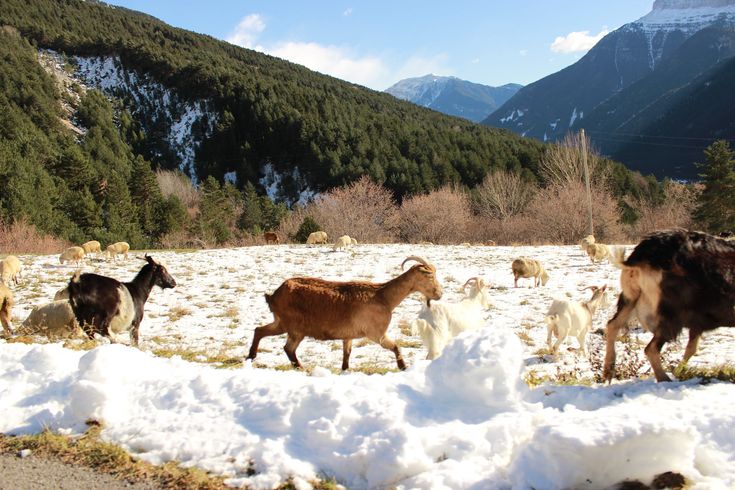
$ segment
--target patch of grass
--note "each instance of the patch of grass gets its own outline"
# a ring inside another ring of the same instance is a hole
[[[46,429],[38,435],[22,436],[7,436],[0,433],[0,453],[16,453],[24,449],[31,449],[35,455],[44,458],[51,458],[69,464],[86,467],[98,472],[108,474],[119,480],[137,483],[152,483],[159,488],[174,489],[223,490],[228,488],[224,483],[224,478],[213,476],[198,468],[183,468],[173,461],[158,467],[138,460],[120,447],[110,443],[104,442],[100,439],[101,426],[94,424],[79,439],[55,434]]]
[[[375,363],[365,363],[358,366],[351,366],[350,371],[354,372],[358,372],[369,375],[383,375],[390,372],[398,372],[398,368],[391,368],[379,365]]]
[[[423,343],[421,340],[409,339],[398,339],[397,342],[400,348],[414,348],[414,349],[423,347]]]
[[[553,351],[549,348],[548,347],[544,347],[537,349],[533,354],[541,358],[548,355],[553,355]]]
[[[204,364],[215,364],[217,368],[237,368],[241,367],[243,363],[243,359],[239,357],[233,357],[228,355],[222,351],[216,354],[209,354],[203,351],[199,351],[176,348],[161,348],[151,351],[154,355],[159,357],[170,358],[177,355],[189,362],[194,362]]]
[[[534,345],[534,341],[528,333],[524,331],[519,331],[521,332],[516,332],[516,334],[524,344],[531,346]]]
[[[697,366],[697,367],[682,364],[672,371],[678,381],[683,381],[695,378],[701,378],[703,385],[715,380],[731,382],[735,382],[735,365],[730,364],[726,364],[708,367]]]
[[[64,341],[63,347],[71,350],[80,351],[87,351],[91,350],[95,348],[99,345],[96,340],[91,339],[87,338],[88,339],[68,339]]]
[[[35,343],[35,340],[33,336],[27,335],[18,335],[18,336],[7,338],[6,341],[8,343],[16,343],[31,344]]]
[[[405,336],[410,336],[412,335],[411,330],[411,324],[408,320],[402,319],[398,322],[398,326],[401,333]]]
[[[239,310],[236,306],[231,306],[213,316],[217,317],[226,318],[235,318],[235,319],[239,317]]]
[[[177,305],[170,308],[167,314],[170,321],[175,322],[183,317],[191,314],[193,312],[189,308],[182,306]]]
[[[523,305],[528,305],[530,304],[529,301],[524,299],[525,300],[523,300],[518,304]]]

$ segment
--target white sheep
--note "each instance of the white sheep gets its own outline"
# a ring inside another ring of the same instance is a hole
[[[580,241],[580,246],[587,254],[593,263],[606,259],[610,259],[611,255],[608,247],[603,244],[597,243],[593,235],[589,235]]]
[[[80,246],[84,249],[85,254],[96,253],[101,253],[101,246],[100,242],[95,240],[91,240],[84,243]]]
[[[123,255],[123,259],[127,259],[130,246],[127,242],[117,242],[110,245],[106,248],[106,253],[108,258],[114,259],[117,255]]]
[[[22,333],[30,335],[43,335],[47,337],[51,340],[70,338],[87,338],[87,336],[80,327],[68,300],[61,300],[39,306],[34,308],[19,329]]]
[[[7,255],[0,263],[0,282],[10,285],[11,280],[17,285],[23,268],[22,264],[16,256],[12,255]]]
[[[322,231],[317,231],[310,234],[307,239],[306,244],[328,244],[328,236],[326,232]]]
[[[550,350],[556,355],[560,345],[569,335],[577,338],[582,353],[586,355],[586,337],[592,326],[593,317],[597,308],[607,303],[606,284],[601,287],[593,286],[588,287],[594,292],[589,301],[582,302],[563,300],[554,300],[549,308],[545,320],[548,332],[547,343]],[[552,335],[558,339],[552,346]]]
[[[83,248],[78,246],[73,246],[68,248],[60,254],[59,259],[60,263],[63,264],[66,262],[75,262],[78,267],[81,261],[85,256],[85,252]]]
[[[534,287],[536,287],[540,284],[545,285],[549,278],[548,274],[539,261],[525,257],[516,258],[512,263],[512,270],[514,277],[514,286],[518,287],[517,283],[519,278],[534,278]]]
[[[0,323],[6,335],[11,336],[13,332],[11,321],[12,317],[13,295],[12,291],[4,284],[0,281]]]
[[[344,249],[348,248],[348,247],[352,246],[352,239],[347,235],[343,235],[338,238],[335,242],[334,247],[333,245],[333,250]]]
[[[458,303],[450,303],[438,301],[434,301],[427,305],[424,305],[417,318],[411,326],[411,334],[420,336],[427,350],[427,359],[432,360],[439,356],[451,339],[464,331],[478,328],[484,325],[483,310],[491,307],[488,291],[489,287],[481,278],[473,277],[466,282],[461,291],[470,286],[469,293]]]
[[[350,237],[351,243],[351,245],[356,246],[354,245],[358,245],[358,241],[354,238]]]

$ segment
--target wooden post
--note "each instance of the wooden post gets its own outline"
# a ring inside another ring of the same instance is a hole
[[[584,170],[585,178],[586,190],[588,203],[589,221],[589,234],[594,235],[592,203],[590,183],[589,172],[587,160],[587,156],[586,139],[583,127],[580,131],[580,135],[582,152],[582,158]]]

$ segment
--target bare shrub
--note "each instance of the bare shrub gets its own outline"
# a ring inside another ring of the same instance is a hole
[[[41,233],[35,226],[29,223],[24,219],[20,219],[8,224],[0,218],[0,249],[5,253],[33,253],[42,254],[57,253],[71,246],[70,242]]]
[[[306,206],[297,206],[282,219],[276,231],[278,235],[283,237],[287,240],[296,235],[301,225],[309,212]]]
[[[580,182],[574,182],[563,185],[552,185],[540,191],[529,206],[526,215],[532,219],[536,235],[549,243],[561,243],[570,244],[577,243],[580,238],[588,234],[589,218],[585,185]],[[617,203],[610,192],[603,187],[593,187],[592,194],[594,233],[597,240],[602,243],[620,242],[623,238],[623,231],[619,221],[619,216]]]
[[[532,199],[537,189],[535,183],[525,181],[518,173],[507,171],[496,171],[487,175],[481,184],[475,189],[476,195],[474,206],[476,213],[483,218],[492,218],[504,220],[522,213]]]
[[[686,185],[670,181],[666,181],[664,188],[664,201],[656,205],[651,198],[627,198],[625,202],[639,213],[639,220],[631,226],[628,233],[631,239],[637,239],[648,233],[657,230],[678,227],[689,228],[693,227],[693,214],[698,202],[698,197],[701,192],[701,186]]]
[[[387,188],[373,182],[366,176],[346,186],[333,189],[319,196],[305,210],[332,239],[346,234],[361,242],[378,243],[392,242],[395,238],[391,226],[395,219],[398,209],[392,194]]]
[[[475,230],[469,241],[485,243],[494,242],[498,245],[531,244],[535,245],[548,244],[549,240],[545,237],[540,235],[535,228],[535,220],[526,214],[521,214],[506,219],[486,218],[479,216],[475,217],[473,228]]]
[[[199,192],[190,179],[182,172],[178,170],[173,171],[163,170],[156,171],[156,178],[162,193],[165,197],[172,195],[176,195],[186,208],[190,217],[196,216],[199,207],[200,197]]]
[[[580,133],[568,133],[559,143],[551,145],[547,150],[539,165],[541,174],[549,185],[565,185],[578,182],[585,183],[584,168],[582,154],[583,141]],[[598,152],[591,144],[589,138],[585,135],[584,141],[587,152],[587,164],[589,171],[591,185],[598,187],[606,185],[609,176],[608,170]]]
[[[405,200],[402,204],[396,226],[401,240],[414,243],[426,241],[441,244],[457,243],[469,240],[468,233],[474,220],[471,211],[470,201],[466,193],[456,188],[446,186],[425,195],[416,195]]]

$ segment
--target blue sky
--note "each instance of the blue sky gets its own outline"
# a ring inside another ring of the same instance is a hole
[[[343,0],[211,0],[206,2],[190,0],[114,0],[109,3],[148,13],[171,25],[206,34],[298,63],[320,72],[379,90],[385,89],[400,79],[428,74],[455,76],[473,82],[496,86],[511,82],[528,84],[574,63],[604,34],[641,17],[651,10],[653,0],[459,0],[438,2],[423,0]]]

